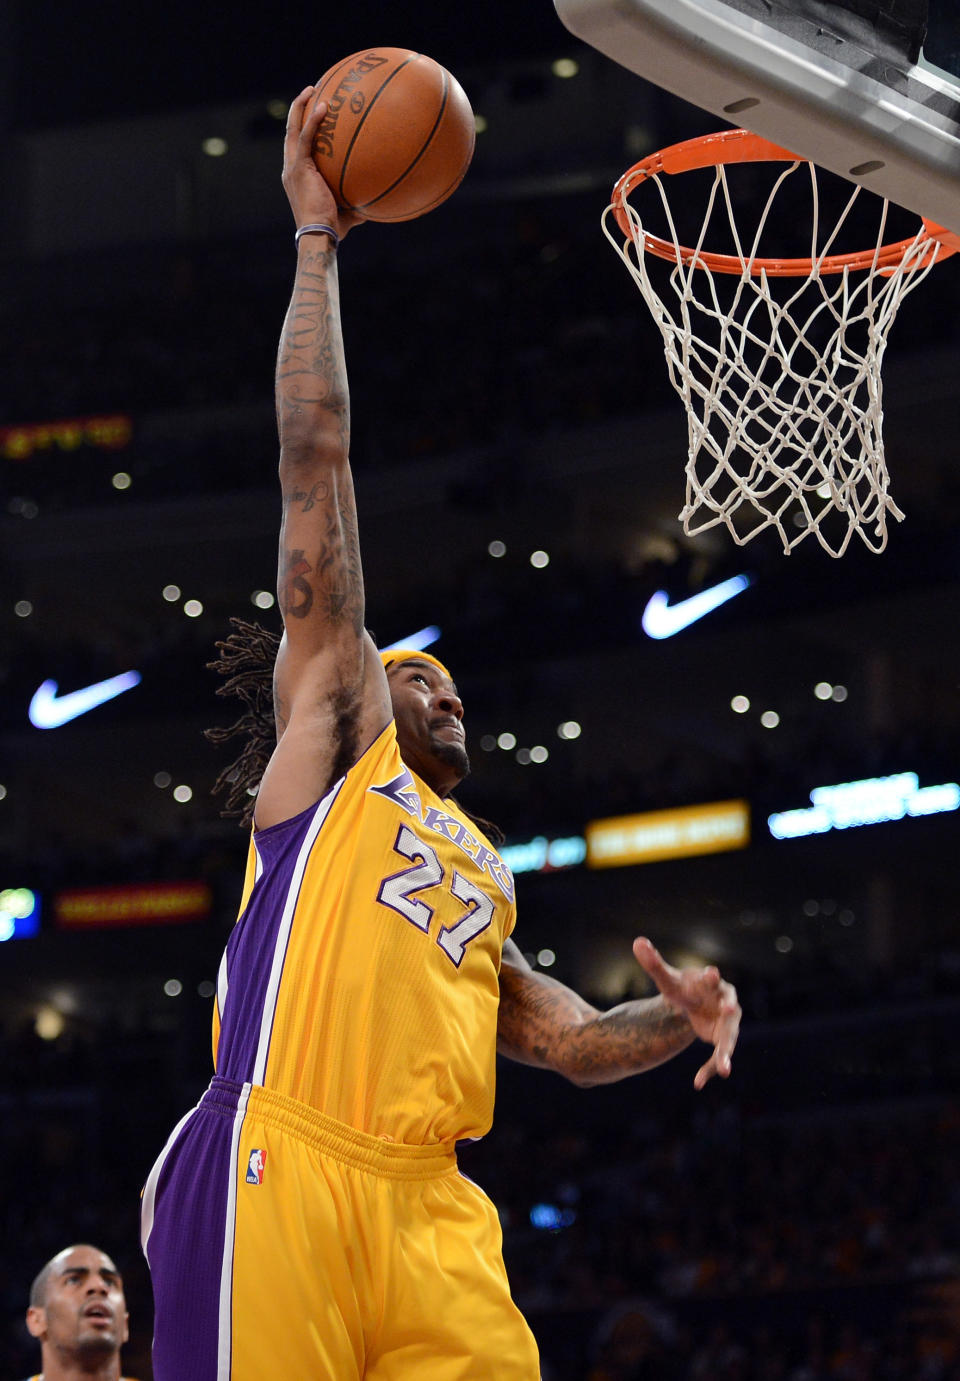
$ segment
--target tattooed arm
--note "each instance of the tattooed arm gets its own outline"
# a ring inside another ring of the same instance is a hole
[[[315,802],[390,720],[390,703],[385,674],[364,626],[364,595],[353,484],[349,461],[349,398],[341,328],[335,241],[325,233],[311,233],[299,239],[295,282],[280,341],[275,377],[283,513],[280,537],[278,590],[284,633],[276,665],[274,693],[279,743],[260,786],[256,815],[259,828],[290,817]],[[344,237],[354,220],[340,211],[312,159],[312,148],[326,105],[320,102],[312,112],[313,88],[308,86],[291,106],[285,138],[283,182],[297,225],[326,224]]]
[[[566,986],[531,968],[512,940],[505,943],[501,965],[498,1051],[514,1060],[560,1073],[580,1086],[608,1083],[654,1068],[684,1050],[698,1037],[713,1045],[713,1053],[698,1071],[693,1084],[700,1090],[714,1074],[728,1077],[741,1014],[735,991],[713,967],[678,970],[665,963],[649,940],[637,939],[633,953],[660,989],[658,997],[626,1002],[602,1014]]]

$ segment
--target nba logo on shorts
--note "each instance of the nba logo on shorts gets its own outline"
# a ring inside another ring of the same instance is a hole
[[[266,1154],[265,1150],[254,1148],[250,1153],[245,1177],[247,1184],[262,1185]]]

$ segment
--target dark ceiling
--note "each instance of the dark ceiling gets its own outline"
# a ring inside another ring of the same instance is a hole
[[[273,96],[288,99],[342,56],[377,42],[423,50],[451,68],[564,52],[574,44],[548,3],[516,5],[506,0],[490,0],[477,10],[436,0],[396,0],[388,8],[362,0],[338,7],[307,7],[280,0],[270,5],[241,4],[224,7],[210,2],[141,6],[111,0],[92,6],[64,6],[53,0],[16,0],[7,8],[5,58],[8,120],[13,127],[27,129]]]

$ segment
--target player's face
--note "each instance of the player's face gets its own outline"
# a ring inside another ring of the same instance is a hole
[[[400,750],[405,763],[443,797],[451,791],[470,771],[463,727],[463,707],[453,682],[442,672],[430,663],[411,658],[392,667],[388,675]]]
[[[44,1307],[29,1309],[27,1319],[31,1333],[64,1359],[77,1358],[92,1361],[113,1355],[128,1338],[128,1316],[121,1278],[111,1259],[94,1247],[80,1246],[66,1251],[56,1258],[47,1286]]]

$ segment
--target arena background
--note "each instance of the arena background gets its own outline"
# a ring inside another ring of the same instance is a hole
[[[546,1381],[633,1381],[637,1378],[938,1378],[958,1375],[951,1307],[929,1310],[956,1272],[960,957],[955,914],[957,821],[947,789],[940,812],[776,840],[767,816],[805,807],[814,788],[914,772],[922,789],[960,779],[957,388],[960,267],[948,262],[904,305],[883,371],[892,494],[907,514],[882,557],[853,549],[837,563],[808,541],[786,559],[772,538],[738,550],[725,536],[685,539],[678,526],[686,429],[650,319],[598,226],[612,181],[643,152],[718,125],[576,43],[545,3],[458,11],[426,0],[345,10],[83,7],[19,0],[0,16],[2,292],[0,296],[0,857],[2,997],[0,1371],[19,1378],[37,1359],[21,1322],[30,1278],[51,1253],[77,1238],[102,1244],[124,1268],[133,1318],[125,1371],[149,1381],[150,1294],[137,1246],[138,1189],[168,1131],[209,1078],[210,991],[239,892],[245,837],[208,795],[223,760],[201,731],[230,717],[204,664],[234,614],[270,625],[278,512],[271,367],[293,272],[292,221],[278,180],[288,99],[332,61],[373,41],[423,49],[455,71],[484,122],[472,170],[454,199],[422,222],[355,232],[340,253],[369,625],[385,643],[433,623],[462,692],[475,771],[462,797],[518,845],[521,948],[603,1006],[644,990],[629,953],[632,936],[646,932],[677,962],[713,960],[738,984],[746,1016],[733,1079],[695,1096],[693,1053],[643,1079],[592,1092],[502,1064],[496,1127],[462,1162],[500,1205],[513,1288],[541,1343]],[[588,824],[601,818],[744,801],[750,837],[734,850],[596,869],[583,857]],[[657,589],[678,600],[736,574],[751,578],[743,593],[671,640],[646,637],[639,619]],[[26,710],[42,680],[69,691],[135,669],[139,685],[59,729],[35,729]]]

